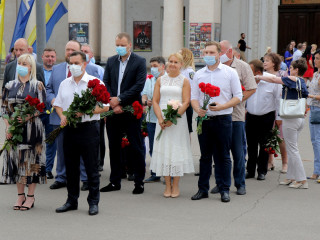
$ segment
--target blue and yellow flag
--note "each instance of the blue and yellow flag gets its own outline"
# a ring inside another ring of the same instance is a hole
[[[5,57],[5,50],[3,53],[3,40],[4,24],[4,16],[5,4],[5,0],[0,0],[0,54],[2,60],[3,58],[3,54]]]

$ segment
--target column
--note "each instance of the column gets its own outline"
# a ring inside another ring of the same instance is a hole
[[[163,42],[162,49],[162,53],[163,57],[167,58],[171,54],[179,51],[183,46],[183,0],[164,0],[164,8],[163,27],[162,44]]]
[[[115,49],[115,38],[117,34],[121,32],[122,20],[121,1],[119,0],[102,0],[101,13],[101,59],[102,61],[106,61],[108,57],[112,56],[112,55],[116,54]]]

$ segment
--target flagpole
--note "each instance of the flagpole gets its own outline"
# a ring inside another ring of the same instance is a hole
[[[36,43],[37,49],[37,61],[42,64],[42,57],[41,57],[46,45],[46,24],[45,7],[46,1],[40,0],[36,0],[36,31],[37,39]]]

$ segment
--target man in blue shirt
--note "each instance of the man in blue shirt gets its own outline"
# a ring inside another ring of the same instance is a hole
[[[151,155],[152,157],[154,139],[155,131],[157,120],[157,118],[155,114],[152,106],[152,102],[154,87],[157,80],[159,78],[165,74],[165,59],[162,57],[154,57],[150,59],[151,73],[154,76],[151,78],[147,78],[144,88],[142,92],[142,104],[146,106],[148,106],[148,113],[146,121],[147,121],[147,128],[149,140],[150,157]],[[160,180],[160,177],[157,177],[156,174],[151,171],[151,176],[147,179],[144,180],[145,183],[155,182]]]
[[[45,48],[43,52],[42,58],[43,64],[43,68],[45,80],[45,85],[47,85],[52,72],[52,68],[56,61],[56,53],[55,49],[51,48]],[[46,146],[46,166],[47,178],[49,179],[53,179],[52,170],[54,164],[54,160],[56,155],[56,146],[55,142],[51,144],[47,143]],[[53,131],[53,127],[54,126],[49,123],[49,114],[43,114],[41,117],[43,123],[45,127],[46,136],[47,135]],[[46,106],[46,109],[50,111],[50,106]]]

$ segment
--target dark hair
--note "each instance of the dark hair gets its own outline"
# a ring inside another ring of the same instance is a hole
[[[56,50],[53,48],[47,47],[49,48],[46,48],[42,51],[44,52],[48,51],[49,52],[54,51],[56,54]]]
[[[251,64],[256,72],[259,71],[262,73],[263,73],[264,67],[263,68],[263,64],[259,59],[255,59],[249,62],[249,64],[250,66]]]
[[[165,65],[165,59],[161,56],[156,56],[158,57],[153,57],[150,59],[150,63],[153,62],[159,62],[157,63],[161,64]]]
[[[78,44],[79,44],[79,49],[81,49],[81,43],[79,41],[75,40],[71,40],[68,42],[74,42]]]
[[[75,51],[70,54],[70,58],[74,56],[76,56],[80,55],[84,63],[85,61],[86,63],[86,56],[83,52],[79,51]]]
[[[131,43],[132,42],[131,39],[130,35],[128,33],[124,32],[117,34],[116,38],[122,39],[123,37],[127,39],[128,43]]]
[[[206,41],[205,48],[209,47],[207,46],[212,46],[212,45],[216,46],[219,53],[221,52],[221,46],[219,42],[213,41],[208,41],[207,43]]]
[[[291,62],[291,67],[292,65],[293,69],[297,69],[298,67],[298,74],[299,76],[303,76],[305,72],[306,72],[308,68],[306,60],[304,58],[300,58],[300,59]]]
[[[11,54],[14,50],[14,47],[13,46],[10,50]]]
[[[311,51],[312,47],[311,46],[307,46],[302,56],[303,58],[308,59],[311,55]]]
[[[274,62],[274,71],[279,71],[280,69],[281,61],[282,63],[280,56],[278,54],[274,53],[270,53],[268,54],[267,54],[263,57],[266,58],[264,57],[269,57],[271,60],[273,64]]]
[[[314,53],[314,57],[317,53],[318,54],[320,55],[320,49],[319,49]]]
[[[240,34],[241,38],[243,34],[244,34],[246,33],[242,33]]]
[[[288,44],[286,48],[286,51],[291,52],[289,53],[293,54],[293,50],[294,49],[290,50],[290,45],[292,44]]]
[[[297,45],[297,49],[301,49],[303,47],[302,43],[300,43]]]

